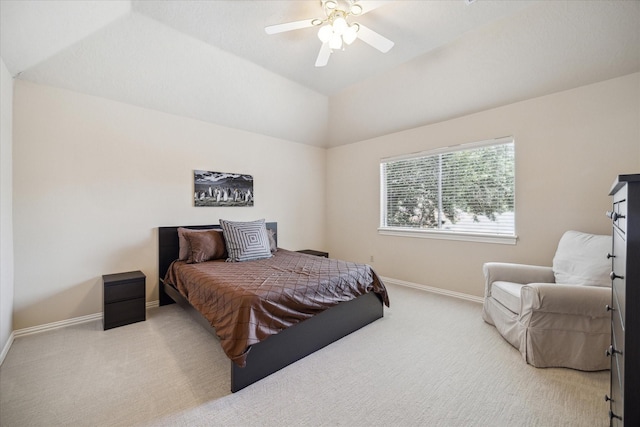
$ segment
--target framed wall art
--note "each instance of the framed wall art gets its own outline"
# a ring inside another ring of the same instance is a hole
[[[199,207],[219,207],[250,206],[254,206],[254,198],[253,179],[252,175],[208,171],[200,170],[194,170],[194,206]]]

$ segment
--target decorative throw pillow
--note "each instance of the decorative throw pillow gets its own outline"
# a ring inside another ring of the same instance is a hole
[[[553,260],[553,270],[556,283],[608,287],[612,285],[609,275],[611,269],[611,262],[606,256],[612,246],[612,239],[610,235],[596,235],[573,231],[568,231],[562,236]]]
[[[182,261],[187,261],[191,256],[191,249],[190,244],[186,236],[193,233],[201,233],[206,232],[211,230],[209,229],[190,229],[182,227],[177,228],[179,243],[179,255],[178,259]]]
[[[247,261],[272,257],[268,235],[264,219],[248,222],[238,222],[228,221],[220,219],[220,224],[222,228],[228,253],[227,261],[232,262]]]
[[[191,252],[189,258],[187,259],[187,263],[196,263],[225,258],[227,257],[223,235],[220,231],[213,229],[204,232],[196,233],[187,233],[185,236],[190,246]]]

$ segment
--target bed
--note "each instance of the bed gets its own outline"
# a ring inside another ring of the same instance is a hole
[[[185,286],[190,286],[183,277],[189,269],[200,268],[196,273],[202,277],[204,269],[215,269],[216,274],[223,268],[242,268],[260,264],[278,273],[259,281],[271,280],[273,276],[284,277],[284,269],[271,263],[295,260],[304,271],[312,271],[320,261],[322,266],[341,269],[347,266],[355,268],[368,268],[373,282],[367,286],[368,290],[347,300],[331,303],[330,307],[318,309],[303,319],[286,319],[291,325],[284,328],[279,324],[274,327],[278,332],[256,337],[247,346],[245,351],[238,353],[237,348],[225,346],[226,340],[221,338],[221,344],[230,359],[231,392],[235,392],[326,346],[383,316],[383,304],[388,304],[388,298],[383,284],[368,266],[327,259],[280,249],[268,260],[228,263],[217,261],[209,261],[196,266],[178,261],[180,248],[177,229],[204,230],[220,229],[220,225],[203,225],[199,226],[185,226],[159,227],[159,301],[161,306],[178,302],[196,321],[220,338],[228,337],[227,325],[218,325],[218,331],[213,327],[210,313],[202,307]],[[272,232],[273,239],[277,242],[277,222],[268,222],[265,227]],[[335,277],[336,282],[343,279]],[[294,257],[307,257],[298,259]]]

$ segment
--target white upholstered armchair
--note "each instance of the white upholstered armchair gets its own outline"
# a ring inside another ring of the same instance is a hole
[[[611,249],[611,236],[594,235],[569,230],[561,238],[551,267],[492,262],[484,264],[485,286],[485,297],[483,309],[483,319],[488,323],[495,326],[505,339],[519,350],[527,363],[537,367],[564,367],[588,371],[609,369],[610,362],[605,353],[610,344],[610,314],[606,308],[611,302],[611,282],[609,275],[612,266],[606,255]]]

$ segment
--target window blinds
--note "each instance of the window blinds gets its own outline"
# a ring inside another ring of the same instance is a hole
[[[502,138],[433,152],[421,153],[381,161],[382,207],[381,226],[386,227],[437,230],[465,233],[515,235],[515,170],[514,143],[512,138]]]

